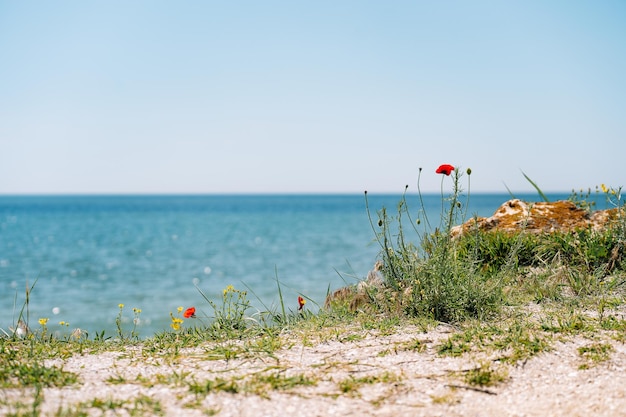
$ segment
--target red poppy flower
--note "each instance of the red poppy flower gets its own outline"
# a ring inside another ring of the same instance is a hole
[[[299,307],[298,310],[302,310],[306,302],[306,301],[303,297],[299,296],[298,297],[298,303]]]
[[[442,164],[437,168],[436,173],[441,174],[445,174],[443,175],[449,176],[455,168],[452,165],[448,164]]]
[[[195,318],[195,307],[191,307],[187,309],[186,309],[182,316],[185,318]]]

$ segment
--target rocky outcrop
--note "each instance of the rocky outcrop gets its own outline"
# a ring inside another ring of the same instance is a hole
[[[623,210],[620,214],[616,208],[591,212],[580,208],[570,201],[565,200],[553,202],[541,202],[531,203],[516,199],[512,199],[501,205],[491,217],[476,217],[461,225],[453,227],[450,233],[455,237],[477,229],[481,231],[500,231],[513,233],[523,231],[534,233],[550,233],[560,231],[566,232],[583,229],[602,230],[617,222],[620,216],[626,215]]]

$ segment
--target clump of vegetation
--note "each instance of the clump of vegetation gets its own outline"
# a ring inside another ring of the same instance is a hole
[[[504,381],[508,378],[507,370],[500,367],[494,367],[494,365],[488,362],[483,362],[478,366],[467,371],[465,375],[465,381],[470,385],[480,386],[484,387],[489,386],[494,386]]]
[[[580,369],[587,369],[592,366],[608,360],[610,356],[614,349],[612,345],[608,343],[603,343],[597,342],[578,348],[578,352],[581,357],[585,359],[585,363],[580,365]]]
[[[449,165],[442,165],[438,171],[442,175],[442,210],[439,227],[430,231],[430,222],[424,210],[419,211],[415,222],[404,195],[397,207],[397,215],[391,216],[384,207],[378,213],[378,222],[372,224],[376,231],[376,238],[380,245],[385,282],[389,290],[384,294],[387,302],[392,302],[398,310],[409,316],[426,316],[441,322],[458,322],[470,318],[486,319],[496,314],[502,303],[503,273],[485,275],[481,269],[480,254],[477,250],[468,248],[469,240],[457,241],[451,237],[451,228],[466,216],[469,193],[463,193],[460,182],[463,173]],[[443,191],[445,178],[452,176],[452,192],[446,196]],[[407,236],[411,231],[418,239],[417,244]],[[468,169],[466,173],[469,179],[472,171]],[[407,231],[407,219],[412,228]],[[474,248],[478,247],[479,243],[474,243]]]
[[[603,230],[584,229],[575,231],[540,234],[525,233],[523,229],[518,233],[471,231],[454,238],[451,233],[452,227],[466,220],[469,197],[470,168],[464,172],[449,165],[442,165],[436,172],[442,174],[442,210],[439,225],[433,229],[424,209],[414,210],[408,206],[405,192],[397,207],[397,213],[392,216],[385,207],[377,211],[378,218],[375,222],[368,206],[371,224],[381,247],[382,272],[385,286],[373,288],[369,293],[371,305],[411,317],[428,317],[439,322],[460,323],[469,319],[487,320],[497,316],[503,306],[530,301],[561,300],[565,298],[602,296],[621,287],[625,281],[623,254],[626,242],[626,220],[620,189],[610,189],[602,185],[608,206],[616,208],[616,221]],[[594,205],[583,203],[575,192],[571,198],[580,206],[589,209]],[[460,184],[463,174],[467,174],[468,191],[464,192]],[[443,192],[446,178],[451,178],[450,193]],[[547,199],[535,183],[531,182],[543,199]]]

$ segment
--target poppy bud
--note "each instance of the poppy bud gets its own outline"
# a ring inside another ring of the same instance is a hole
[[[383,223],[383,221],[379,219],[378,224],[379,227],[382,227]]]
[[[466,173],[468,174],[466,175],[471,175],[472,170],[470,169],[472,168],[467,168]]]

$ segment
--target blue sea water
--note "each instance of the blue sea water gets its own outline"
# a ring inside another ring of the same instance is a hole
[[[123,329],[129,332],[133,326],[133,308],[142,309],[136,331],[143,338],[168,329],[171,311],[176,314],[177,307],[196,306],[198,316],[212,316],[213,310],[199,292],[220,304],[223,289],[228,285],[247,291],[253,307],[249,314],[279,305],[277,279],[288,308],[297,309],[297,294],[310,298],[306,308],[322,305],[327,292],[365,277],[377,259],[380,250],[368,217],[364,195],[179,195],[157,196],[0,196],[0,329],[7,331],[13,326],[25,301],[25,288],[35,284],[28,302],[29,326],[37,328],[38,318],[49,318],[49,331],[68,332],[77,327],[94,334],[105,330],[105,335],[115,336],[119,303],[123,305]],[[508,198],[509,194],[471,194],[467,215],[489,216]],[[368,195],[369,209],[376,223],[376,212],[384,206],[394,215],[400,195]],[[442,202],[441,195],[423,195],[424,208],[433,227],[439,224]],[[406,200],[415,218],[422,207],[417,195],[409,195]],[[538,201],[536,194],[517,197]],[[62,321],[70,323],[68,329],[58,324]],[[554,200],[568,195],[550,195]]]

